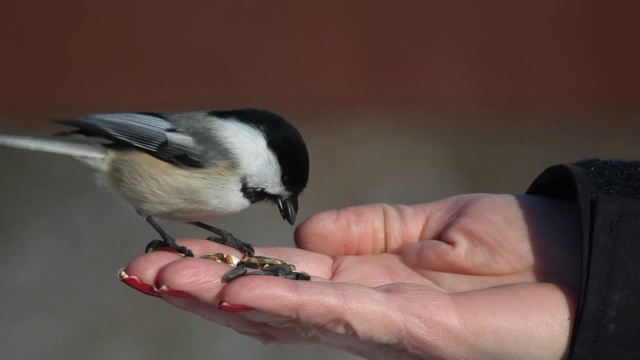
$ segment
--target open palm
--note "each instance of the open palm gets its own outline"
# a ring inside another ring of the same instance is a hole
[[[257,248],[257,254],[283,259],[314,276],[313,281],[295,281],[267,276],[248,276],[226,284],[219,279],[230,267],[202,259],[184,259],[173,253],[159,251],[136,258],[126,269],[127,274],[162,291],[164,300],[262,341],[336,347],[368,358],[560,358],[567,350],[579,274],[580,242],[578,211],[574,203],[526,195],[464,195],[422,205],[408,206],[370,205],[320,213],[307,220],[296,231],[297,248]],[[227,248],[201,240],[183,240],[182,244],[199,254],[231,251]],[[256,309],[238,312],[222,311],[217,307],[221,302],[242,309]]]

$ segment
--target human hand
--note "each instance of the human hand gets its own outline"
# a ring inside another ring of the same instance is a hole
[[[160,251],[146,254],[132,261],[125,271],[167,302],[265,342],[335,347],[371,359],[404,358],[559,358],[566,354],[576,303],[580,267],[580,230],[577,206],[569,202],[527,195],[464,195],[416,206],[370,205],[320,213],[309,218],[296,230],[296,243],[302,249],[282,248],[257,248],[257,254],[282,259],[313,275],[312,281],[296,281],[268,276],[247,276],[226,284],[220,278],[230,269],[227,265],[196,258],[181,258],[176,254]],[[181,242],[197,254],[227,252],[231,250],[204,240],[185,240]],[[220,309],[249,310],[231,312]]]

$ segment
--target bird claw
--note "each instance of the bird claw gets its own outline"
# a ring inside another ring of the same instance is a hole
[[[165,241],[156,239],[148,243],[145,249],[145,253],[161,248],[167,248],[185,256],[186,257],[194,257],[194,253],[185,246],[181,246],[175,243],[169,243]]]
[[[241,252],[245,257],[253,257],[255,253],[253,246],[238,239],[233,236],[234,235],[228,234],[230,235],[225,237],[221,236],[210,236],[205,239],[211,241],[234,248]]]

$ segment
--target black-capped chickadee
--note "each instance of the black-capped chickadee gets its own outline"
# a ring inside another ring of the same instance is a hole
[[[236,248],[248,256],[255,255],[252,246],[237,239],[229,233],[201,222],[206,219],[237,213],[257,202],[268,201],[276,203],[282,217],[293,226],[298,210],[298,197],[308,182],[309,160],[306,145],[297,129],[277,114],[265,110],[244,109],[227,111],[202,111],[166,114],[152,113],[133,113],[99,114],[73,119],[60,119],[55,122],[77,128],[57,135],[81,135],[100,138],[107,142],[74,141],[70,138],[42,138],[0,134],[0,146],[42,151],[73,156],[99,170],[107,181],[159,234],[162,240],[154,240],[147,247],[146,251],[162,246],[167,247],[187,256],[194,256],[190,250],[180,245],[159,226],[154,217],[189,223],[212,232],[220,237],[208,239]]]

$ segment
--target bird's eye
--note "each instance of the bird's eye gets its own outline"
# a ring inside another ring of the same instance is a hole
[[[246,198],[252,203],[266,200],[271,201],[276,201],[278,197],[275,195],[268,193],[264,188],[258,187],[249,187],[245,180],[243,182],[241,190],[245,198]]]
[[[250,191],[250,197],[252,201],[252,202],[265,201],[263,200],[275,201],[275,196],[269,193],[263,188],[252,188]]]

